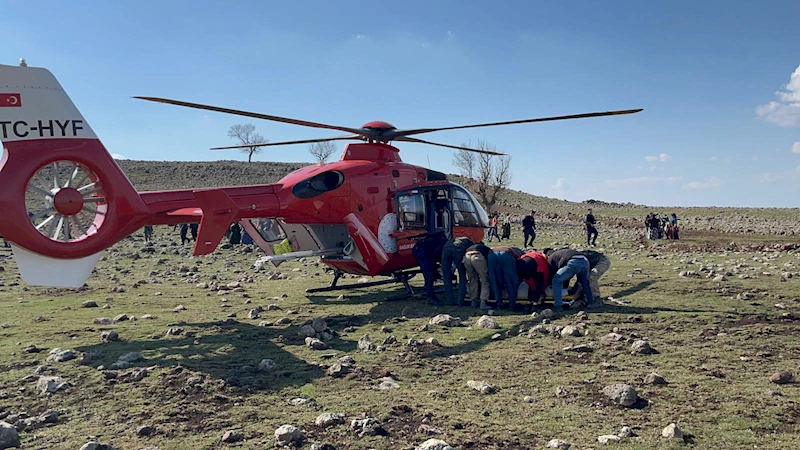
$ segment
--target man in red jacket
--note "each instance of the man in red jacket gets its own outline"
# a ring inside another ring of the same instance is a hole
[[[531,309],[534,303],[539,304],[550,279],[548,259],[544,253],[534,251],[523,254],[517,261],[517,273],[520,279],[524,281],[529,287],[528,291],[529,309]]]

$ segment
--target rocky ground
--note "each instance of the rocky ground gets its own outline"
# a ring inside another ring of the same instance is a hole
[[[259,253],[248,247],[220,248],[210,257],[192,258],[169,227],[156,227],[155,244],[147,247],[138,234],[108,250],[85,288],[78,290],[35,288],[21,282],[9,251],[0,248],[0,448],[18,443],[25,449],[253,449],[274,448],[335,449],[453,449],[614,448],[792,449],[800,447],[800,352],[800,240],[788,236],[687,232],[679,242],[645,242],[636,228],[601,228],[599,242],[613,264],[601,283],[608,305],[600,310],[529,314],[498,311],[487,315],[473,308],[428,306],[417,300],[385,301],[400,289],[386,286],[310,295],[304,289],[326,285],[331,277],[315,258],[255,269]],[[581,243],[581,229],[552,220],[541,228],[536,247]]]

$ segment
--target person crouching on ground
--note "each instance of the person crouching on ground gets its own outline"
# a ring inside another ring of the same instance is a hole
[[[607,256],[597,251],[587,249],[580,252],[588,258],[590,268],[589,283],[592,295],[598,308],[604,304],[600,289],[599,279],[611,268],[611,262]],[[570,292],[576,300],[583,298],[583,285],[580,283],[576,283],[574,288]]]
[[[496,302],[496,308],[501,310],[504,306],[503,301],[503,293],[504,289],[508,293],[509,301],[509,309],[513,310],[516,305],[517,293],[520,282],[516,270],[516,261],[524,253],[521,249],[514,247],[501,246],[493,248],[489,255],[488,261],[489,275],[491,286]]]
[[[490,294],[490,284],[488,266],[488,260],[491,249],[482,242],[480,242],[467,248],[463,261],[466,271],[470,301],[473,308],[478,307],[483,310],[490,309],[486,302],[488,301]],[[480,299],[480,305],[477,304]]]
[[[441,266],[446,299],[449,304],[454,305],[461,306],[465,300],[466,290],[466,268],[464,263],[464,259],[468,248],[472,247],[475,244],[467,237],[459,237],[457,238],[448,240],[442,249]],[[452,284],[452,268],[454,265],[458,273],[458,298],[454,299]]]
[[[546,255],[540,252],[528,252],[517,260],[517,273],[519,278],[528,285],[528,298],[529,304],[528,309],[532,310],[534,304],[539,304],[541,300],[550,277],[549,272],[549,264]]]
[[[582,284],[587,300],[587,307],[592,308],[596,307],[589,283],[589,262],[587,257],[578,251],[567,248],[556,250],[550,250],[546,253],[548,258],[549,270],[552,277],[552,285],[554,301],[554,306],[553,310],[557,312],[563,310],[562,295],[563,285],[574,276],[577,276],[578,282]]]

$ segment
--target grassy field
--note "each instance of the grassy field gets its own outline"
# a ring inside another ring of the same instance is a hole
[[[521,331],[539,324],[527,314],[495,311],[501,330],[471,327],[482,314],[473,308],[427,306],[420,300],[387,301],[400,287],[386,286],[310,295],[304,289],[326,285],[330,278],[315,259],[286,263],[275,269],[291,279],[276,279],[252,267],[259,254],[219,248],[212,256],[193,259],[170,229],[158,227],[153,248],[147,250],[139,234],[108,250],[84,290],[31,288],[20,281],[8,250],[0,250],[0,387],[0,415],[19,421],[53,410],[60,412],[55,423],[33,424],[20,434],[25,449],[75,449],[92,440],[108,443],[118,450],[159,449],[278,448],[273,431],[284,424],[296,426],[306,435],[301,448],[354,449],[412,449],[428,439],[438,437],[457,449],[542,449],[554,437],[572,443],[572,449],[601,448],[598,436],[618,433],[626,425],[636,434],[611,445],[621,449],[793,449],[800,448],[800,391],[797,383],[775,384],[768,378],[778,370],[800,372],[800,277],[784,278],[783,274],[800,271],[800,252],[783,250],[784,244],[800,244],[796,237],[690,233],[681,242],[642,242],[633,230],[601,228],[599,243],[612,260],[612,268],[601,281],[603,294],[619,300],[583,317],[567,310],[546,326],[584,325],[587,335],[576,337]],[[324,318],[333,335],[328,350],[310,350],[297,332],[314,318]],[[541,231],[535,246],[581,242],[580,228],[555,224]],[[614,406],[601,391],[614,382],[632,385],[642,399],[632,407]],[[61,376],[69,388],[44,396],[36,387],[41,364],[44,376]],[[368,416],[380,420],[384,434],[359,436],[349,422]],[[345,377],[333,378],[325,370],[347,354],[356,360]],[[425,324],[439,312],[459,317],[466,325],[452,328]],[[343,413],[346,422],[326,429],[313,423],[321,412]],[[366,334],[376,346],[392,335],[399,341],[368,352],[358,350],[357,341]],[[74,349],[79,358],[64,362],[46,362],[51,349]],[[631,341],[645,338],[658,354],[631,355]],[[126,368],[110,369],[120,356],[137,351],[142,358]],[[662,438],[661,430],[676,422],[686,435],[684,440]],[[466,385],[470,379],[495,385],[496,393],[482,394]],[[240,288],[219,293],[200,283],[224,285],[239,281]],[[667,385],[648,385],[643,378],[654,371],[666,379]],[[94,321],[123,314],[136,318],[101,326]],[[221,443],[224,432],[240,431],[243,441]],[[579,354],[563,348],[588,343],[593,351]],[[120,341],[103,342],[101,332],[117,330]],[[407,345],[410,339],[435,338],[439,344]],[[271,372],[256,369],[264,358],[277,363]],[[615,330],[623,341],[604,344],[603,337]],[[399,387],[381,390],[385,377],[391,377]],[[248,319],[249,310],[263,306],[260,318]],[[709,269],[726,277],[726,282],[706,277]],[[138,434],[142,425],[153,428],[149,437]],[[95,300],[97,308],[81,307],[86,300]],[[699,276],[679,276],[689,270]]]

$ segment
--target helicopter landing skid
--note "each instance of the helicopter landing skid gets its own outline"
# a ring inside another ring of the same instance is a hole
[[[396,272],[392,274],[391,278],[383,280],[360,283],[354,283],[342,285],[338,285],[338,281],[344,273],[340,271],[334,271],[334,277],[329,286],[320,288],[316,288],[306,289],[306,293],[328,292],[341,290],[368,287],[396,283],[403,283],[406,291],[405,295],[395,298],[391,298],[388,300],[395,300],[407,298],[415,294],[408,281],[415,275],[422,272],[417,270],[403,272]]]

